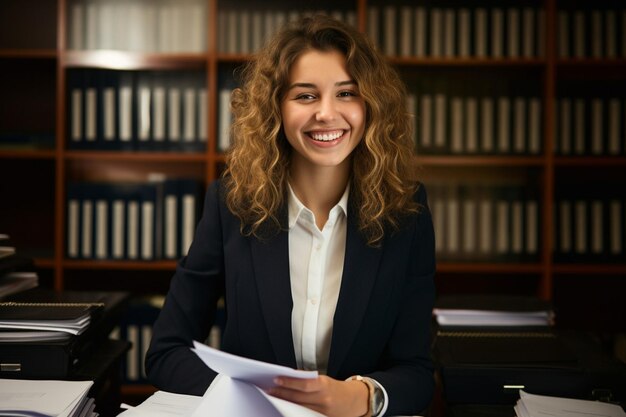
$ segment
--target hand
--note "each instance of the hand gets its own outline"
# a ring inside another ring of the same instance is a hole
[[[270,389],[269,394],[306,407],[330,417],[357,417],[362,416],[368,411],[368,388],[363,382],[354,380],[344,381],[338,380],[322,375],[315,379],[303,379],[280,377],[276,379],[277,387]]]

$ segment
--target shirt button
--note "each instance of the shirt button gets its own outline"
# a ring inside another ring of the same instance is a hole
[[[318,301],[316,298],[313,298],[309,300],[312,305],[316,305]]]

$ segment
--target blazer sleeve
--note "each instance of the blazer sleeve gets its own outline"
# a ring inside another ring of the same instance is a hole
[[[425,410],[431,402],[434,390],[434,370],[431,359],[431,328],[432,310],[435,296],[434,277],[436,264],[435,259],[435,246],[433,225],[424,187],[420,186],[416,198],[422,209],[416,216],[413,226],[410,255],[412,259],[409,263],[406,280],[403,287],[399,312],[381,362],[381,370],[368,375],[380,383],[388,393],[389,400],[386,415],[414,414]]]
[[[217,303],[224,291],[222,230],[220,218],[220,194],[218,182],[214,182],[209,188],[206,194],[202,217],[196,229],[194,239],[187,256],[178,263],[162,310],[154,325],[151,343],[147,353],[145,365],[148,378],[153,385],[160,389],[172,392],[198,395],[202,396],[216,375],[190,349],[194,340],[203,342],[207,337],[214,321]]]

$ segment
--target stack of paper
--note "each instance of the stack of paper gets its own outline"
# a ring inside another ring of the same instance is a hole
[[[480,310],[458,309],[434,309],[433,312],[436,317],[437,323],[442,326],[543,326],[550,326],[553,320],[553,313],[549,311],[530,311],[526,312],[512,311],[494,311]]]
[[[0,340],[24,341],[36,334],[45,335],[40,332],[48,332],[46,336],[42,337],[46,340],[56,340],[83,333],[89,326],[92,314],[103,307],[103,303],[50,303],[28,302],[0,302]],[[43,340],[39,336],[36,340]]]
[[[34,272],[9,272],[11,273],[4,274],[0,276],[0,298],[6,297],[6,296],[27,290],[38,286],[38,275]]]
[[[549,303],[533,297],[502,295],[452,295],[440,297],[437,301],[433,313],[439,326],[470,327],[544,327],[551,326],[554,321],[554,313]]]
[[[0,234],[0,259],[6,257],[10,256],[15,254],[15,249],[13,246],[9,246],[7,243],[10,237],[6,234]]]
[[[0,416],[39,417],[93,417],[98,415],[94,412],[95,405],[93,399],[87,398],[87,394],[93,383],[92,381],[30,380],[0,379]]]
[[[33,272],[16,272],[25,270],[32,267],[32,259],[17,255],[14,247],[8,244],[9,236],[5,234],[0,234],[0,299],[8,295],[23,291],[38,286],[38,280],[37,274]]]
[[[595,401],[589,401],[565,398],[535,395],[520,391],[520,397],[514,409],[516,413],[517,417],[585,417],[589,416],[598,417],[626,417],[626,414],[620,406],[612,404]]]
[[[157,391],[137,407],[130,408],[118,415],[118,417],[190,417],[198,407],[203,397],[171,393],[163,391]]]

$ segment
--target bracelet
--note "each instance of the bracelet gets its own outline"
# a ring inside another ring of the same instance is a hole
[[[352,380],[360,381],[364,383],[368,390],[368,402],[367,400],[368,407],[367,412],[361,417],[372,417],[372,413],[373,409],[372,403],[373,401],[375,388],[372,382],[368,379],[364,378],[360,375],[357,375],[350,378]]]

